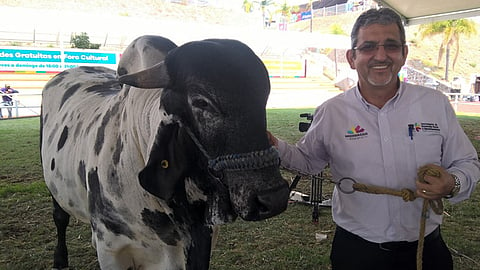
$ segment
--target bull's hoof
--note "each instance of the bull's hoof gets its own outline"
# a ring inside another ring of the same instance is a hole
[[[52,268],[52,270],[69,270],[69,267],[68,266],[64,268]]]

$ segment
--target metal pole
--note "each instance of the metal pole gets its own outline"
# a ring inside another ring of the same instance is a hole
[[[310,10],[311,14],[310,25],[310,33],[314,32],[313,31],[313,7],[312,0],[309,1],[310,5]]]
[[[19,111],[18,104],[18,100],[15,99],[14,101],[15,107],[15,113],[16,117],[19,117]]]

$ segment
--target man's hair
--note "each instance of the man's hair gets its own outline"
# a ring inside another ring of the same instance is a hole
[[[352,29],[351,36],[351,43],[352,49],[357,46],[358,38],[358,34],[361,27],[365,27],[373,24],[377,24],[386,25],[395,24],[398,26],[400,33],[400,40],[402,44],[406,43],[405,31],[402,20],[396,12],[391,9],[387,8],[382,8],[378,9],[371,9],[366,11],[359,16],[356,21]]]

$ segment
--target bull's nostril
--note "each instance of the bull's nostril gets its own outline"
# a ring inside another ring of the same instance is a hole
[[[270,190],[267,193],[259,195],[255,198],[255,204],[257,208],[257,213],[259,218],[262,219],[268,218],[276,215],[282,212],[287,208],[289,191],[287,186],[282,186],[278,188]]]
[[[270,212],[270,208],[268,207],[269,203],[262,200],[262,197],[256,197],[255,200],[255,205],[256,205],[258,210],[259,216],[263,216],[264,214],[268,214]]]

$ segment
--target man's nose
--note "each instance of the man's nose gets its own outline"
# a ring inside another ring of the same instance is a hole
[[[374,54],[374,58],[377,60],[383,60],[387,58],[387,53],[384,47],[385,46],[377,46],[377,47]]]

